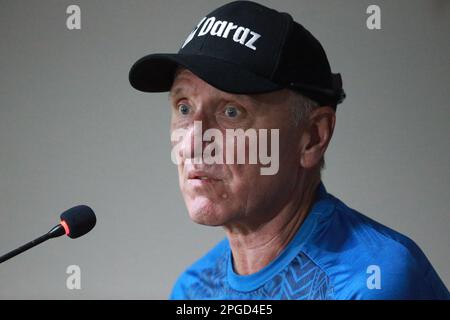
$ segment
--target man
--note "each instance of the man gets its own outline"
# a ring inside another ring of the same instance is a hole
[[[173,288],[171,299],[448,299],[450,294],[423,253],[410,239],[358,213],[327,192],[321,180],[324,155],[334,130],[336,106],[345,98],[340,75],[332,73],[322,45],[303,27],[290,16],[249,1],[236,1],[218,8],[202,19],[184,42],[178,54],[152,54],[137,61],[130,71],[130,82],[134,88],[147,92],[169,91],[172,113],[171,129],[173,134],[182,130],[174,141],[175,158],[178,165],[180,187],[191,218],[196,223],[224,228],[227,237],[182,274]],[[228,144],[230,140],[225,134],[239,129],[245,132],[269,132],[277,137],[269,142],[272,155],[277,154],[275,172],[263,175],[264,162],[251,163],[250,134],[244,145]],[[200,141],[200,152],[197,138],[210,129],[214,136]],[[246,150],[244,162],[236,162],[236,152]],[[206,162],[205,152],[209,147],[210,155],[216,162]]]

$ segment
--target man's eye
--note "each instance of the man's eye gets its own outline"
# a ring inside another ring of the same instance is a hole
[[[190,110],[190,106],[189,106],[185,104],[180,104],[178,107],[179,111],[182,115],[186,115],[189,114]]]
[[[225,110],[225,115],[230,118],[233,118],[237,117],[240,113],[240,112],[236,107],[232,106],[227,106]]]

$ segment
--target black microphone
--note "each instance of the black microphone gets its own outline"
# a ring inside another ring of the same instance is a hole
[[[67,210],[60,215],[61,222],[50,230],[49,232],[34,240],[4,255],[0,257],[0,263],[10,259],[15,256],[43,242],[53,238],[59,237],[65,234],[71,238],[77,238],[87,233],[94,228],[96,222],[96,218],[95,214],[91,208],[85,205],[79,205]]]

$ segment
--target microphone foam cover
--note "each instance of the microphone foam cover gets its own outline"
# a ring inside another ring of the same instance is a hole
[[[69,230],[68,236],[71,238],[77,238],[83,235],[92,230],[96,223],[96,218],[95,214],[91,208],[85,205],[79,205],[67,210],[60,215],[61,220],[66,222]]]

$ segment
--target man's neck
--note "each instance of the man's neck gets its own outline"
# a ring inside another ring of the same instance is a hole
[[[292,200],[283,207],[281,211],[274,215],[272,219],[260,225],[256,228],[247,229],[241,228],[225,228],[232,252],[234,271],[241,275],[247,275],[255,273],[262,269],[277,257],[289,243],[297,232],[307,215],[314,199],[315,191],[320,181],[317,178],[316,182],[303,183],[299,188],[298,193],[294,195]]]

